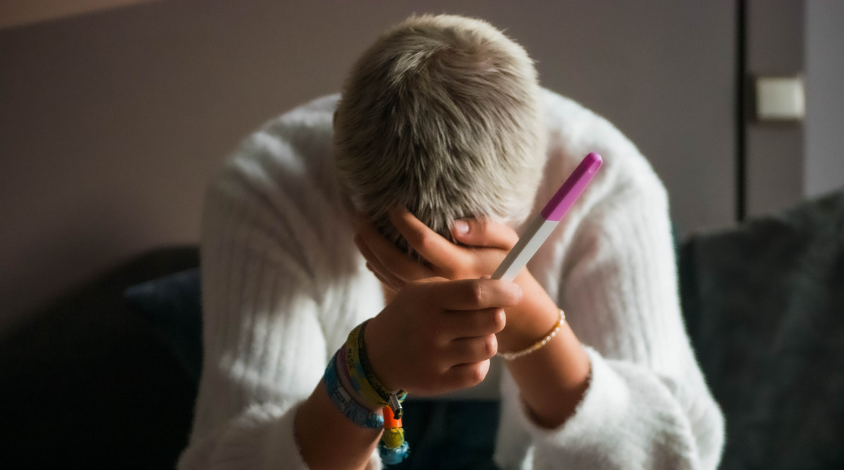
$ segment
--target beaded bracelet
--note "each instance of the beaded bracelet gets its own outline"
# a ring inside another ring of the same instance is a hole
[[[371,403],[382,407],[384,432],[378,447],[382,462],[386,464],[400,463],[409,453],[409,446],[405,440],[401,420],[403,412],[401,404],[408,394],[402,390],[395,392],[388,391],[379,380],[369,362],[364,335],[368,319],[352,330],[347,339],[345,346],[337,354],[338,362],[343,368],[343,376],[358,395]]]
[[[382,436],[382,440],[379,446],[379,453],[383,464],[393,464],[400,463],[409,454],[409,445],[404,439],[404,434],[401,419],[395,417],[388,408],[384,407],[384,432]]]
[[[336,407],[348,418],[359,426],[371,429],[380,429],[384,427],[384,418],[380,415],[366,408],[356,401],[343,386],[339,379],[336,363],[343,350],[342,347],[329,361],[324,374],[324,382],[330,398]]]
[[[508,361],[521,357],[536,351],[544,346],[557,335],[565,321],[565,314],[563,310],[559,308],[559,318],[551,330],[546,336],[527,348],[520,351],[512,352],[498,352],[497,355]]]

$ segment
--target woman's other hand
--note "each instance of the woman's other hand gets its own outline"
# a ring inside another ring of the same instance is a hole
[[[412,248],[430,264],[425,266],[411,259],[378,233],[371,223],[362,216],[358,216],[352,221],[356,231],[355,243],[367,262],[367,266],[386,286],[395,291],[410,281],[437,276],[453,280],[466,279],[476,279],[492,274],[519,238],[515,231],[508,226],[488,219],[467,219],[455,221],[451,232],[455,239],[467,246],[456,245],[432,230],[404,208],[391,210],[390,220]]]

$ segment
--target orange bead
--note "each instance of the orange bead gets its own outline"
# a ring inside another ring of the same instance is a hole
[[[402,423],[401,419],[395,419],[392,409],[388,407],[383,407],[382,411],[384,419],[384,425],[385,429],[398,428],[402,427]]]

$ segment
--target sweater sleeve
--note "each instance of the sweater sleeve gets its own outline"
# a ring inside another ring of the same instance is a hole
[[[534,469],[715,469],[719,463],[723,442],[724,423],[720,410],[710,394],[691,348],[680,314],[675,263],[665,191],[654,176],[653,185],[629,184],[591,209],[577,229],[564,263],[558,301],[568,313],[570,325],[586,348],[591,362],[590,386],[573,416],[558,429],[546,429],[533,424],[519,398],[517,387],[508,373],[503,380],[504,407],[530,438]]]
[[[204,363],[190,444],[181,456],[178,468],[211,470],[246,469],[307,470],[295,439],[294,428],[295,412],[321,379],[331,346],[335,348],[342,334],[326,333],[323,311],[341,311],[323,287],[331,283],[325,263],[331,252],[335,237],[351,238],[350,234],[327,225],[336,224],[336,218],[325,215],[337,213],[299,163],[290,147],[279,136],[261,131],[252,136],[209,191],[206,198],[201,241]],[[381,468],[375,452],[368,468]],[[342,325],[344,318],[329,318]]]

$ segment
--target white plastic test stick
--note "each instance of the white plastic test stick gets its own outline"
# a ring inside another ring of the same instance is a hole
[[[603,162],[602,157],[598,154],[593,152],[588,154],[575,169],[571,175],[563,184],[535,219],[528,226],[524,233],[493,274],[491,279],[500,279],[512,281],[534,255],[560,221],[573,205],[588,184]]]

